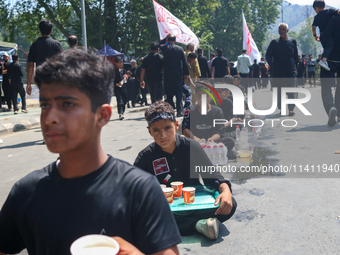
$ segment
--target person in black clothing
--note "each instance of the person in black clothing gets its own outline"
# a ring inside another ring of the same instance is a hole
[[[150,48],[150,53],[144,57],[143,64],[141,65],[140,88],[145,86],[144,78],[146,80],[149,88],[152,103],[162,99],[163,94],[162,81],[162,71],[164,67],[164,59],[162,55],[158,54],[158,43],[152,42]]]
[[[223,125],[213,125],[214,119],[225,119],[222,110],[218,107],[210,104],[210,100],[206,99],[206,115],[202,114],[202,95],[204,94],[208,96],[207,92],[202,89],[208,90],[206,89],[208,88],[200,86],[196,86],[196,91],[197,105],[191,105],[189,110],[186,111],[183,119],[182,126],[182,132],[185,137],[193,139],[199,141],[203,138],[208,142],[220,142],[224,143],[228,150],[228,159],[235,159],[235,156],[233,152],[233,148],[235,144],[235,140],[230,137],[225,137],[224,134],[225,130]]]
[[[325,31],[323,33],[321,37],[321,42],[323,39],[326,43],[330,38],[333,40],[334,44],[333,50],[331,52],[328,59],[328,65],[331,71],[327,71],[322,68],[320,73],[321,81],[321,94],[324,107],[329,117],[328,122],[328,126],[334,126],[336,123],[336,117],[338,117],[338,122],[340,118],[340,91],[339,87],[340,81],[340,34],[338,30],[340,23],[340,15],[335,15],[331,20]],[[337,86],[335,94],[335,100],[334,100],[331,88],[335,85],[335,73],[337,73]]]
[[[170,186],[171,181],[182,181],[184,186],[195,185],[201,186],[202,182],[199,179],[199,173],[195,171],[195,166],[212,166],[211,162],[199,143],[188,138],[179,136],[176,132],[179,127],[178,120],[175,119],[175,114],[173,109],[167,102],[158,101],[151,106],[145,113],[145,118],[148,124],[149,133],[153,137],[155,141],[140,152],[135,161],[134,165],[156,176],[160,183]],[[219,229],[218,220],[222,222],[226,221],[234,214],[237,205],[232,195],[230,182],[224,179],[220,173],[215,172],[207,174],[201,173],[206,188],[219,190],[220,194],[215,201],[215,205],[221,202],[219,208],[208,209],[189,211],[173,212],[178,227],[182,235],[190,235],[196,230],[205,235],[210,239],[214,239],[218,238]],[[157,167],[158,163],[162,163],[162,171]]]
[[[133,91],[135,99],[134,98],[135,103],[141,103],[141,94],[140,92],[141,88],[139,82],[139,77],[137,80],[136,76],[137,68],[137,63],[135,59],[134,59],[129,63],[131,63],[131,67],[130,70],[132,74],[131,76],[134,80],[134,91]]]
[[[259,64],[261,76],[261,87],[263,88],[267,88],[269,80],[268,75],[268,65],[262,56],[260,63],[259,61]]]
[[[115,60],[115,71],[114,88],[114,92],[117,102],[117,108],[119,116],[119,120],[124,120],[125,106],[128,101],[128,98],[126,88],[124,77],[125,72],[123,68],[123,59],[120,57],[116,57]]]
[[[321,41],[322,47],[323,45],[324,50],[321,61],[319,62],[320,66],[324,68],[328,71],[330,71],[330,68],[328,66],[327,60],[334,47],[334,43],[332,38],[331,37],[326,41],[324,40],[320,40],[320,38],[325,30],[329,22],[334,15],[340,15],[340,10],[337,10],[333,8],[327,9],[325,9],[326,5],[324,1],[325,0],[315,0],[313,4],[314,9],[317,14],[314,18],[312,26],[312,29],[313,35],[316,41],[320,42]],[[320,33],[320,37],[317,35],[316,30],[317,27],[319,27]]]
[[[110,104],[112,94],[114,75],[113,66],[102,57],[77,50],[72,50],[56,55],[37,68],[35,80],[40,90],[41,120],[41,127],[48,151],[60,154],[58,159],[40,170],[35,171],[18,181],[13,187],[0,211],[0,254],[17,254],[26,248],[29,254],[42,255],[70,255],[70,246],[77,238],[90,234],[104,234],[111,237],[118,236],[135,246],[133,250],[138,253],[126,253],[125,246],[120,250],[120,254],[179,254],[177,244],[181,242],[181,237],[166,199],[155,177],[126,162],[106,154],[101,147],[101,132],[103,127],[110,122],[112,111]]]
[[[129,69],[126,73],[126,79],[127,79],[126,83],[126,87],[128,98],[127,107],[130,108],[129,100],[131,102],[132,107],[135,107],[136,102],[135,91],[135,80],[132,76],[132,74],[130,70]]]
[[[27,61],[28,62],[27,75],[27,85],[26,90],[28,95],[30,95],[32,90],[31,85],[31,80],[33,76],[34,68],[34,62],[36,65],[36,69],[40,65],[47,59],[63,51],[60,42],[51,38],[50,35],[52,32],[53,25],[49,20],[45,19],[39,22],[39,29],[42,36],[40,37],[31,45]]]
[[[254,59],[254,64],[252,66],[252,72],[253,84],[256,90],[258,88],[260,89],[261,87],[260,80],[259,76],[260,78],[260,67],[258,63],[257,65],[257,59]]]
[[[297,84],[302,86],[303,88],[305,84],[305,79],[304,77],[306,70],[304,62],[300,55],[298,55],[297,73]]]
[[[13,54],[12,57],[13,61],[14,62],[9,65],[8,69],[8,73],[10,85],[11,93],[11,98],[13,103],[14,109],[14,114],[18,114],[17,96],[19,92],[20,95],[22,104],[22,112],[27,113],[26,106],[26,98],[25,91],[23,86],[22,77],[23,75],[21,66],[19,63],[19,58],[17,54]]]
[[[203,53],[203,52],[202,48],[198,48],[197,51],[198,57],[198,61],[201,73],[201,78],[211,78],[211,72],[208,65],[208,61],[206,57],[202,55]]]
[[[176,102],[177,116],[179,117],[183,116],[183,102],[182,104],[183,96],[183,84],[188,80],[189,76],[189,67],[182,47],[175,45],[176,41],[176,36],[172,35],[169,33],[164,39],[160,41],[159,46],[163,53],[164,59],[164,86],[166,97],[166,102],[170,102],[170,105],[174,107],[173,97],[176,96]],[[184,81],[182,80],[184,76]]]
[[[235,66],[234,68],[234,62],[229,62],[230,74],[232,76],[237,75],[237,70]]]
[[[221,78],[225,76],[226,75],[230,75],[229,63],[227,58],[223,57],[222,54],[223,53],[222,49],[216,49],[217,57],[213,59],[211,66],[211,73],[213,73],[213,67],[215,68],[215,72],[213,78]]]
[[[3,57],[4,63],[1,64],[0,74],[2,74],[3,78],[2,84],[2,88],[4,93],[4,98],[6,102],[8,107],[8,111],[11,111],[12,109],[11,96],[11,92],[8,75],[8,67],[11,63],[9,61],[9,55],[6,53],[4,53]],[[0,106],[1,108],[1,104]]]
[[[144,80],[144,85],[140,87],[141,94],[142,96],[141,102],[140,103],[142,107],[143,105],[144,103],[146,107],[148,105],[149,105],[147,101],[147,93],[149,93],[148,84],[145,83],[145,77]],[[138,85],[141,83],[141,79],[140,81],[141,75],[142,66],[144,59],[144,57],[141,57],[140,60],[139,59],[141,65],[137,67],[136,74],[136,81]]]
[[[277,102],[278,109],[281,109],[281,87],[295,87],[295,83],[296,71],[298,60],[298,53],[296,40],[293,38],[288,36],[287,34],[289,30],[287,24],[281,23],[279,26],[279,30],[280,38],[272,40],[267,50],[266,54],[266,58],[271,68],[270,74],[273,79],[271,79],[272,87],[278,87],[278,104]],[[294,110],[295,106],[293,103],[288,105],[289,112],[289,116],[295,115]],[[288,98],[292,99],[295,98],[294,93],[287,93]]]

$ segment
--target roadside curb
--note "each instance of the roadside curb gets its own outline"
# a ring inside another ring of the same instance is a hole
[[[21,131],[23,130],[27,130],[35,127],[40,126],[40,117],[32,117],[28,119],[25,119],[9,123],[3,124],[0,125],[0,136],[8,133]]]

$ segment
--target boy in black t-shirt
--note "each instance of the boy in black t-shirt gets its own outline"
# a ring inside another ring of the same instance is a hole
[[[59,153],[59,159],[43,169],[30,173],[14,185],[0,212],[0,254],[16,254],[26,248],[29,254],[44,255],[70,255],[70,245],[79,237],[90,234],[104,234],[110,236],[119,236],[136,247],[129,251],[122,244],[120,252],[124,254],[141,254],[137,249],[146,254],[179,254],[177,246],[181,238],[165,197],[155,177],[123,161],[106,154],[102,149],[100,143],[101,129],[110,121],[111,113],[110,100],[112,96],[114,73],[112,65],[96,55],[91,55],[79,50],[69,50],[54,56],[37,68],[35,80],[40,90],[41,120],[41,128],[47,148],[53,153]]]
[[[340,10],[332,9],[334,8],[326,9],[325,8],[325,4],[324,0],[315,0],[313,4],[314,9],[317,14],[314,18],[313,24],[312,25],[312,29],[313,35],[316,41],[321,42],[324,49],[321,62],[320,60],[319,62],[320,66],[327,70],[328,71],[330,71],[330,68],[328,66],[327,60],[334,47],[334,43],[332,39],[333,38],[330,38],[326,41],[322,40],[322,34],[325,30],[329,22],[335,14],[336,15],[340,15]],[[316,31],[316,27],[319,27],[320,33],[320,38],[317,34]],[[321,41],[320,39],[321,36]]]
[[[203,184],[199,180],[198,173],[194,170],[196,166],[212,166],[211,162],[199,143],[193,140],[175,134],[179,127],[178,120],[175,119],[175,112],[168,102],[157,101],[145,112],[145,118],[148,123],[148,131],[155,141],[140,152],[137,157],[134,164],[140,168],[156,176],[160,183],[170,185],[172,181],[182,181],[184,186]],[[214,188],[221,193],[215,200],[215,206],[221,203],[218,208],[194,210],[178,211],[173,212],[177,224],[182,235],[190,235],[196,230],[211,239],[217,239],[219,232],[218,220],[223,222],[229,219],[234,213],[236,209],[236,202],[232,196],[230,182],[224,179],[220,173],[215,172],[209,173],[200,173],[204,180],[204,185],[210,189]],[[160,171],[159,165],[163,165]]]

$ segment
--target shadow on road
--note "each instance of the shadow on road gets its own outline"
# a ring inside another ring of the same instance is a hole
[[[27,147],[38,145],[44,145],[43,142],[42,138],[41,140],[34,141],[30,142],[21,143],[7,146],[0,146],[0,150],[7,149],[14,149],[18,148]]]

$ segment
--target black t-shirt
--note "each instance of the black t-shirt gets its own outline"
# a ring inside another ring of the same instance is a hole
[[[224,131],[224,125],[216,125],[213,128],[214,119],[225,119],[222,110],[218,107],[211,105],[211,109],[207,112],[206,116],[201,114],[198,109],[198,105],[197,104],[190,107],[190,110],[186,110],[184,116],[182,124],[182,130],[186,129],[186,128],[190,130],[195,137],[207,139],[211,137],[215,134],[219,134],[222,138]]]
[[[253,78],[259,78],[260,71],[260,67],[259,64],[254,64],[252,65],[253,71]]]
[[[44,168],[28,175],[14,185],[0,213],[0,251],[6,254],[18,254],[22,249],[27,248],[29,254],[42,255],[65,255],[70,254],[70,247],[73,241],[84,235],[91,234],[104,234],[108,236],[119,236],[134,245],[144,253],[148,254],[158,252],[181,242],[181,238],[165,197],[155,177],[150,175],[123,161],[109,156],[108,160],[97,170],[85,176],[72,179],[62,178],[59,174],[55,162]]]
[[[214,77],[217,78],[221,78],[228,74],[226,68],[230,66],[229,65],[228,59],[222,56],[217,56],[217,57],[213,59],[212,64],[213,67],[215,67],[215,72]]]
[[[267,71],[265,65],[266,63],[264,61],[260,61],[259,64],[260,71],[261,73],[261,77],[264,78],[268,77]]]
[[[153,175],[155,175],[160,183],[170,186],[171,181],[182,181],[184,186],[196,185],[200,185],[198,178],[198,174],[195,170],[195,166],[212,166],[212,163],[198,142],[188,138],[180,136],[176,133],[176,147],[172,154],[164,152],[161,147],[154,142],[142,150],[138,155],[135,161],[134,165],[144,170]],[[213,172],[209,173],[201,173],[205,185],[209,186],[218,190],[220,183],[227,183],[231,189],[231,185],[229,181],[225,180],[221,174],[217,172]]]
[[[43,36],[39,38],[31,45],[27,61],[30,62],[35,62],[37,67],[43,63],[47,59],[61,52],[62,52],[62,48],[60,42],[51,38],[50,36]]]
[[[321,36],[321,42],[328,42],[333,39],[334,45],[332,52],[327,60],[340,61],[340,35],[339,31],[340,21],[340,15],[335,15],[331,20],[329,24],[324,32]]]
[[[331,9],[326,9],[318,13],[314,18],[314,20],[312,26],[314,26],[319,27],[320,31],[320,33],[323,33],[332,17],[337,14],[337,10],[333,8],[329,8]]]
[[[218,104],[217,107],[219,107],[221,109],[226,120],[230,121],[233,117],[233,103],[231,99],[229,98],[223,98],[222,101],[222,105]],[[225,129],[226,132],[230,132],[236,130],[236,126],[234,124],[231,128],[230,126],[226,128]],[[213,105],[214,102],[212,101],[209,103]]]
[[[155,52],[150,52],[144,59],[141,67],[145,69],[145,76],[147,81],[153,82],[158,81],[162,81],[162,69],[164,66],[164,60],[163,56]]]
[[[11,86],[15,87],[16,88],[21,88],[23,87],[22,78],[23,75],[21,65],[17,62],[12,62],[8,67],[8,75],[11,80]]]

